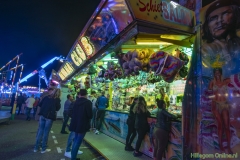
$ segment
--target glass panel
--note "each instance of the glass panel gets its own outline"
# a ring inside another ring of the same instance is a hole
[[[133,19],[124,0],[109,0],[105,5],[102,10],[96,17],[96,18],[85,33],[79,40],[79,42],[82,46],[89,59],[91,57],[95,54],[108,43],[125,28],[127,27],[127,25],[131,23]]]

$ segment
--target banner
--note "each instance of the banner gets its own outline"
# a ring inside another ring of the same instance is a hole
[[[184,7],[173,1],[163,0],[128,0],[134,15],[136,18],[142,20],[158,24],[159,25],[174,29],[181,30],[192,33],[194,32],[195,20],[195,15],[194,11],[192,11]]]
[[[201,41],[200,54],[196,55],[201,57],[201,71],[200,75],[197,75],[197,80],[186,82],[189,84],[194,82],[196,86],[201,87],[200,97],[194,88],[191,98],[199,97],[200,105],[197,103],[187,110],[186,106],[190,106],[190,102],[184,102],[185,113],[184,117],[188,117],[188,120],[185,118],[184,126],[185,149],[185,159],[217,159],[221,160],[232,159],[239,159],[240,153],[240,111],[240,84],[240,39],[238,30],[240,26],[240,6],[239,1],[231,0],[218,0],[201,9],[200,15],[200,19],[202,23],[201,30]],[[185,88],[185,98],[189,97],[186,93],[187,91]],[[198,64],[192,64],[193,66]]]

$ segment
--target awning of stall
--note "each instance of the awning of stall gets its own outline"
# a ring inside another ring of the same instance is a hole
[[[58,74],[62,82],[64,83],[71,79],[75,74],[81,72],[84,68],[89,67],[100,59],[113,52],[117,52],[120,48],[123,52],[132,48],[142,47],[146,44],[151,48],[150,43],[152,44],[152,48],[159,48],[159,43],[163,48],[172,44],[181,46],[190,47],[192,43],[190,41],[194,33],[195,21],[195,13],[192,11],[172,1],[164,0],[158,0],[154,1],[150,0],[102,0],[99,5],[72,47],[66,59],[67,59],[59,69]]]

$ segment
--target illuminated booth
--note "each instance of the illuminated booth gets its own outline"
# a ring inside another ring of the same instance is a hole
[[[58,72],[62,84],[73,83],[77,78],[81,81],[82,77],[87,78],[87,76],[77,76],[89,72],[93,66],[97,66],[97,70],[105,67],[105,76],[110,63],[108,62],[114,62],[115,69],[120,69],[121,76],[116,78],[107,78],[105,89],[103,88],[109,96],[110,106],[106,113],[104,122],[102,126],[101,131],[107,135],[124,143],[127,135],[127,126],[126,122],[128,115],[128,107],[125,107],[126,99],[140,94],[147,95],[146,99],[149,106],[153,107],[160,88],[163,87],[165,92],[169,95],[170,101],[169,110],[175,110],[171,113],[177,112],[180,118],[182,115],[182,104],[186,80],[190,66],[188,62],[192,59],[192,54],[193,44],[195,40],[195,13],[192,11],[172,1],[164,0],[155,1],[149,0],[106,0],[102,0],[99,5],[74,44],[65,61]],[[172,130],[166,156],[167,159],[182,159],[182,121],[172,122]],[[142,145],[140,151],[153,158],[153,137],[152,132],[156,119],[154,114],[148,121],[151,129],[150,133],[146,136]],[[114,94],[124,88],[125,98],[121,103],[115,103]],[[103,82],[100,81],[94,81],[92,73],[89,77],[90,88]],[[135,79],[135,86],[116,86],[126,80],[128,85],[133,83],[128,79]],[[150,76],[157,78],[154,82],[146,79]],[[135,58],[134,64],[130,65],[130,59]],[[115,106],[122,103],[122,107]],[[83,85],[87,85],[86,80]],[[151,112],[153,108],[149,107]]]

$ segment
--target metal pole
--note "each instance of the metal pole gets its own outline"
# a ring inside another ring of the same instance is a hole
[[[13,78],[12,83],[11,93],[13,90],[13,86],[15,79],[17,70],[18,66],[17,68],[19,60],[19,56],[18,56],[16,65]]]
[[[41,82],[41,78],[39,74],[39,94],[40,92]]]
[[[24,66],[23,64],[21,70],[19,80],[17,84],[16,92],[14,104],[13,108],[12,113],[11,119],[14,120],[16,110],[17,100],[17,95],[19,87],[21,76],[22,78],[22,74],[24,67]],[[18,68],[17,66],[16,69]]]
[[[8,71],[16,69],[16,67],[12,67],[14,68],[10,68],[9,70],[6,71]],[[17,68],[18,68],[24,65],[22,64],[20,65],[18,65]]]
[[[14,120],[16,108],[17,102],[17,93],[16,91],[14,105],[13,106],[11,119]],[[13,90],[13,83],[14,83],[17,70],[18,63],[19,61],[19,56],[17,56],[17,62],[14,75],[12,82],[12,84],[11,93]]]
[[[20,55],[21,57],[22,53],[21,53],[15,57],[11,60],[5,65],[0,69],[0,72],[2,70],[7,66],[13,61],[18,58],[18,60]]]

